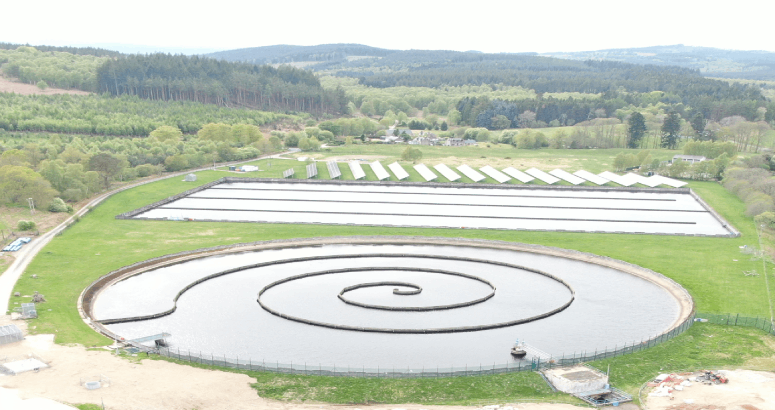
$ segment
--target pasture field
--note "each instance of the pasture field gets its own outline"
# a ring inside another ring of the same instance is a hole
[[[180,177],[163,180],[118,193],[87,214],[56,238],[39,253],[15,287],[23,296],[38,291],[49,300],[39,312],[40,317],[30,323],[30,332],[55,334],[57,344],[77,343],[89,346],[106,345],[109,340],[97,334],[82,321],[75,307],[80,292],[98,277],[117,268],[151,258],[177,252],[227,244],[289,238],[364,235],[410,235],[475,238],[539,244],[583,251],[627,261],[659,272],[677,281],[691,293],[700,312],[769,316],[769,304],[764,276],[746,276],[744,272],[762,269],[762,262],[741,253],[740,246],[757,246],[757,236],[752,219],[745,215],[745,205],[716,182],[691,182],[689,186],[742,233],[740,238],[682,237],[678,236],[406,228],[347,226],[116,220],[115,216],[225,176],[278,177],[292,165],[300,177],[304,175],[305,162],[277,159],[256,161],[263,171],[240,174],[222,171],[198,171],[198,182],[182,182]],[[372,400],[384,402],[463,403],[478,399],[503,399],[503,391],[513,391],[513,398],[550,398],[535,373],[458,379],[420,380],[351,379],[267,374],[251,374],[259,379],[255,387],[263,397],[352,403]],[[700,324],[669,343],[635,354],[593,364],[602,368],[610,362],[613,366],[612,381],[631,392],[663,366],[682,368],[746,364],[751,360],[771,360],[773,338],[752,329],[729,328]],[[510,157],[543,162],[543,170],[554,169],[561,161],[585,163],[583,168],[595,172],[611,168],[599,164],[610,162],[619,150],[553,150],[525,151],[511,149],[464,148],[448,147],[438,151],[422,150],[428,158],[468,157],[476,159],[479,152],[487,152],[488,157]],[[381,156],[385,165],[398,157],[405,146],[356,146],[322,152],[321,156]],[[324,163],[317,163],[322,180],[329,177]],[[407,163],[403,163],[413,180],[422,180]],[[29,299],[11,297],[10,309]],[[345,179],[352,178],[348,166],[340,164]],[[664,151],[657,155],[671,156],[676,151]],[[770,292],[775,293],[775,281],[770,281]],[[374,178],[368,166],[366,178]]]

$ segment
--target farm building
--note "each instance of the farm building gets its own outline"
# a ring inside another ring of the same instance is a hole
[[[688,162],[692,164],[699,162],[705,161],[708,159],[707,158],[703,156],[687,155],[675,155],[672,160],[672,163],[675,163],[677,161],[681,161]]]

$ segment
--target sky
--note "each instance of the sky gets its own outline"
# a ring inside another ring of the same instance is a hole
[[[599,0],[424,1],[420,0],[355,1],[335,0],[300,1],[288,0],[222,0],[215,2],[175,1],[166,0],[121,2],[82,0],[29,1],[6,2],[1,9],[0,42],[63,46],[70,45],[140,45],[139,52],[204,52],[280,44],[307,45],[334,43],[356,43],[391,49],[415,49],[496,52],[539,52],[582,51],[678,44],[729,49],[775,51],[775,42],[770,20],[775,11],[775,0],[702,1],[688,0],[654,0],[638,2]]]

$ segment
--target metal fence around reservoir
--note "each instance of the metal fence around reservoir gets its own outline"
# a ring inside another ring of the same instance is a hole
[[[772,335],[775,335],[775,325],[769,318],[744,316],[737,314],[717,314],[697,313],[697,318],[712,324],[747,327],[753,327],[764,331]]]
[[[578,352],[571,354],[564,354],[547,358],[535,357],[530,360],[522,360],[496,364],[472,364],[461,367],[399,366],[338,366],[334,364],[325,365],[318,363],[285,363],[275,360],[258,359],[247,357],[228,357],[224,355],[166,347],[160,347],[157,352],[163,356],[191,363],[251,371],[324,376],[381,378],[429,378],[491,375],[525,371],[534,371],[616,357],[637,352],[660,344],[670,340],[687,330],[694,322],[696,316],[692,315],[674,329],[649,339],[598,350]]]

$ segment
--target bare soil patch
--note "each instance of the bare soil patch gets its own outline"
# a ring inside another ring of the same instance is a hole
[[[89,92],[78,90],[70,90],[54,88],[50,87],[44,90],[42,90],[35,85],[17,82],[7,78],[0,76],[0,92],[14,93],[24,95],[51,95],[60,94],[83,95],[91,94]]]
[[[769,372],[745,370],[727,370],[723,373],[729,380],[728,384],[709,385],[694,383],[680,391],[673,391],[673,397],[650,397],[645,401],[650,410],[737,410],[744,409],[775,410],[775,373]]]
[[[34,221],[37,226],[37,230],[43,233],[57,226],[72,215],[66,212],[54,213],[42,210],[36,210],[34,214],[31,214],[30,209],[25,207],[18,207],[0,206],[0,221],[7,227],[3,230],[6,237],[11,232],[22,234],[17,231],[16,226],[20,220]]]

